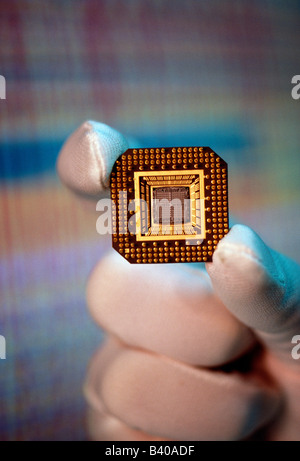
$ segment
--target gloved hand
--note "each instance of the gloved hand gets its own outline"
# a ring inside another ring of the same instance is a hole
[[[84,389],[90,406],[89,429],[91,438],[98,440],[239,440],[251,437],[267,440],[300,440],[300,361],[292,358],[293,338],[300,333],[300,268],[296,263],[268,248],[254,231],[242,225],[235,225],[220,242],[214,254],[212,263],[206,264],[206,271],[193,264],[131,265],[111,249],[94,270],[88,283],[87,296],[90,312],[97,323],[108,332],[107,341],[92,359]],[[65,184],[79,194],[98,199],[109,185],[109,175],[116,158],[128,148],[127,143],[121,134],[101,123],[86,122],[65,142],[58,161],[58,171]]]

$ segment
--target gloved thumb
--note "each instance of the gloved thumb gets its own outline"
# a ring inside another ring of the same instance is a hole
[[[207,271],[211,278],[216,293],[231,312],[243,323],[253,329],[262,342],[280,359],[294,366],[296,365],[291,352],[293,348],[293,338],[300,333],[300,266],[295,262],[269,248],[254,231],[244,225],[235,225],[225,237],[220,241],[214,254],[212,263],[207,264]]]

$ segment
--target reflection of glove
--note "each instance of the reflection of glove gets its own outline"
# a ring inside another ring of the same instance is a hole
[[[92,360],[85,386],[85,393],[90,405],[89,426],[91,438],[101,440],[240,440],[260,431],[259,437],[268,440],[300,440],[300,362],[292,358],[292,338],[300,332],[300,270],[297,264],[269,249],[253,231],[243,225],[236,225],[218,245],[211,263],[206,265],[207,273],[196,265],[130,265],[112,250],[95,268],[88,285],[88,303],[94,319],[109,332],[108,340]],[[122,136],[105,125],[92,122],[83,125],[68,140],[62,150],[58,163],[59,174],[66,184],[79,193],[98,197],[107,185],[113,161],[128,147]],[[254,347],[260,342],[262,347]]]

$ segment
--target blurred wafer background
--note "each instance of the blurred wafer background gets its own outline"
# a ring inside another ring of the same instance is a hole
[[[299,203],[300,144],[299,127],[300,101],[291,97],[291,78],[300,72],[300,2],[293,0],[216,1],[178,0],[10,1],[0,3],[0,74],[6,78],[6,99],[0,99],[0,331],[7,341],[7,359],[0,361],[0,440],[81,440],[86,438],[84,426],[84,404],[81,387],[89,357],[103,336],[89,318],[85,301],[85,285],[89,272],[110,245],[110,238],[100,237],[96,232],[97,212],[87,212],[60,183],[55,173],[55,163],[60,147],[68,135],[86,119],[95,119],[111,125],[145,146],[209,145],[228,162],[230,175],[230,209],[236,219],[252,226],[273,247],[300,261]]]

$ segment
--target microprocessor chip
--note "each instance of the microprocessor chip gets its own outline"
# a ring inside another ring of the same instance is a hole
[[[163,148],[129,149],[116,160],[111,175],[111,183],[113,248],[131,263],[168,263],[191,262],[209,262],[218,243],[229,230],[227,164],[209,147],[173,147]]]

